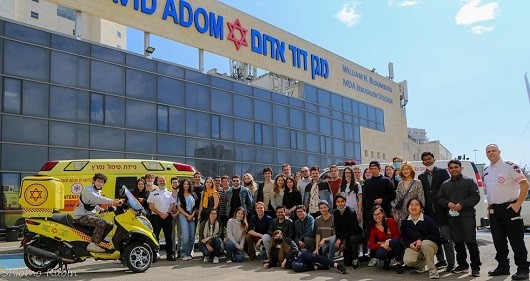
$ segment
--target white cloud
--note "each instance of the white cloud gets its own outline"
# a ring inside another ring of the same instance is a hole
[[[480,26],[475,26],[471,28],[471,31],[476,34],[482,34],[486,32],[490,32],[493,31],[494,27],[492,26],[482,26],[478,25]]]
[[[343,4],[341,10],[336,14],[335,15],[336,18],[343,23],[348,27],[353,27],[360,19],[361,15],[355,10],[357,6],[359,3],[355,1],[351,1],[353,2]]]
[[[418,0],[407,0],[399,1],[391,0],[389,3],[389,5],[393,6],[394,5],[398,5],[396,6],[403,7],[414,6],[420,3],[422,1]]]
[[[466,25],[475,23],[494,19],[499,11],[499,6],[497,2],[493,2],[480,6],[482,0],[468,0],[468,2],[460,8],[455,18],[457,24],[462,25]]]

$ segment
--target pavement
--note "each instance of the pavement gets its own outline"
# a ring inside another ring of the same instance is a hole
[[[427,274],[416,274],[411,270],[402,275],[397,275],[394,270],[384,270],[380,267],[367,267],[365,262],[360,269],[354,270],[348,267],[348,273],[344,276],[334,269],[299,273],[295,273],[291,270],[285,270],[280,268],[264,269],[260,261],[227,264],[222,257],[220,264],[203,263],[201,253],[196,251],[192,261],[182,261],[170,262],[163,259],[153,264],[149,270],[140,274],[133,274],[126,268],[116,261],[98,261],[90,260],[80,263],[69,265],[69,273],[52,272],[47,275],[43,274],[37,276],[25,267],[22,257],[22,249],[18,247],[20,242],[0,242],[0,280],[33,280],[37,277],[41,280],[57,280],[57,278],[64,278],[68,280],[102,280],[109,281],[113,280],[120,281],[127,277],[127,281],[163,280],[168,278],[182,280],[248,281],[311,280],[359,280],[366,281],[429,280]],[[441,280],[469,280],[476,281],[489,280],[494,281],[511,280],[510,276],[490,277],[486,273],[496,267],[495,252],[489,230],[478,230],[477,237],[481,254],[481,260],[482,264],[480,277],[472,277],[467,274],[451,274],[440,270]],[[530,234],[525,234],[525,242],[530,246]],[[512,255],[512,262],[511,273],[516,273]],[[161,258],[165,258],[163,252]]]

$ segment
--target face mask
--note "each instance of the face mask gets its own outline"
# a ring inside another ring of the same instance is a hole
[[[343,212],[344,211],[346,206],[345,206],[342,208],[337,207],[337,209],[341,212]]]
[[[400,181],[403,179],[398,175],[396,175],[395,178],[395,180],[399,182]]]
[[[427,170],[432,171],[434,167],[434,163],[433,165],[427,166],[425,166]]]
[[[283,242],[283,238],[275,238],[274,241],[276,244],[281,244]]]
[[[401,167],[401,163],[399,162],[394,162],[393,164],[396,169],[399,169]]]
[[[455,211],[451,209],[450,211],[449,209],[449,214],[451,217],[455,217],[459,216],[459,212]]]

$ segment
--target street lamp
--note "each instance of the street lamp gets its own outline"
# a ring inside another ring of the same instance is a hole
[[[479,150],[475,149],[472,151],[474,151],[475,161],[476,164],[477,162],[477,151]]]

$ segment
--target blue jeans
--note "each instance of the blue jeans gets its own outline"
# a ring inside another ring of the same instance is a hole
[[[191,256],[191,253],[193,249],[195,240],[195,222],[193,221],[188,221],[185,216],[181,215],[179,215],[179,223],[181,232],[182,240],[182,246],[181,253],[182,257],[187,256]]]
[[[328,259],[333,260],[336,250],[335,246],[336,238],[334,234],[333,236],[329,237],[328,243],[324,244],[319,250],[319,254],[323,254],[321,255],[327,256]]]
[[[316,255],[309,251],[302,251],[300,255],[298,256],[297,260],[292,263],[292,269],[296,272],[300,272],[311,271],[315,269],[314,267],[316,266],[320,269],[327,269],[335,267],[333,261],[322,256]]]
[[[238,250],[237,247],[236,243],[235,243],[232,241],[228,241],[225,246],[227,260],[232,260],[237,262],[241,262],[244,261],[244,256],[243,252]]]
[[[404,247],[403,246],[399,239],[392,238],[389,243],[392,251],[388,251],[382,247],[376,250],[376,258],[380,260],[390,260],[391,258],[395,258],[397,262],[402,262],[403,258]]]
[[[203,253],[204,257],[208,257],[211,258],[215,257],[219,257],[220,247],[221,249],[221,243],[222,243],[220,238],[217,238],[213,240],[210,245],[212,246],[213,250],[211,253],[207,248],[205,244],[200,243],[199,246],[200,251]]]

